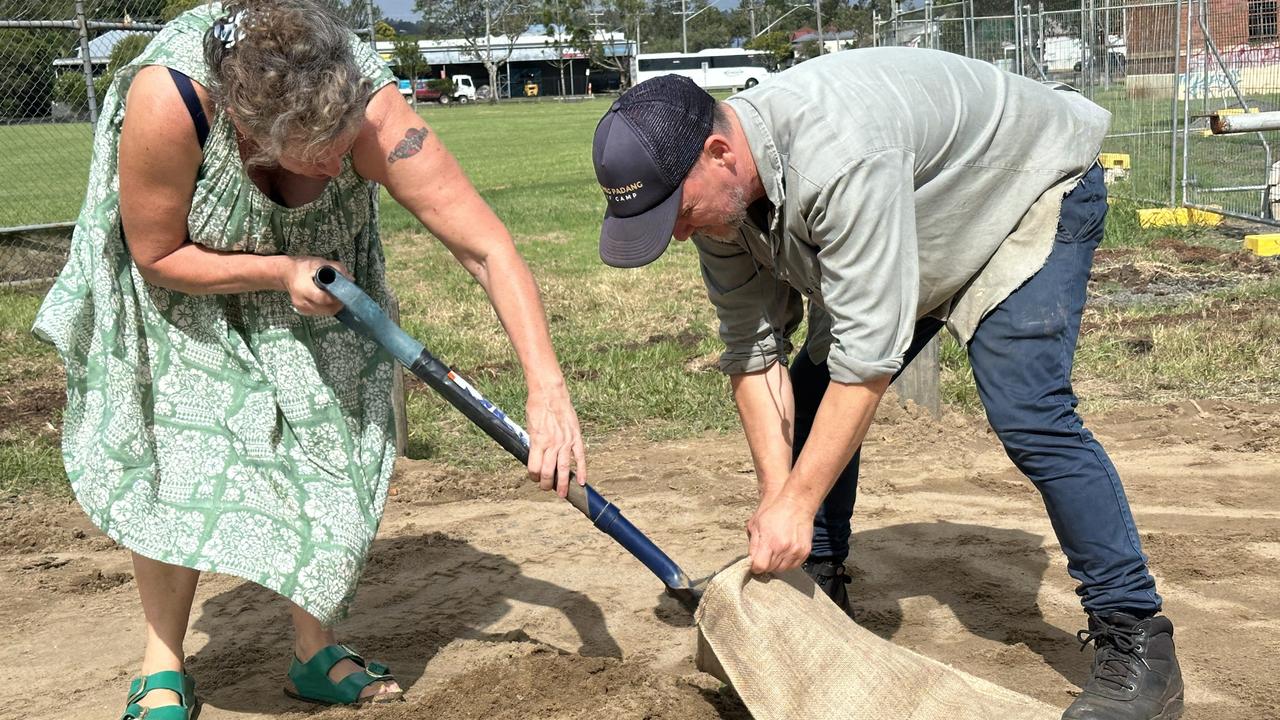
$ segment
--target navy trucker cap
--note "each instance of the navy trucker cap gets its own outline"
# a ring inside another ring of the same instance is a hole
[[[697,160],[712,128],[716,100],[689,78],[676,75],[665,75],[639,83],[616,100],[596,127],[593,146],[593,166],[607,201],[600,239],[600,257],[606,264],[621,268],[640,267],[657,259],[668,246],[680,211],[682,183]]]

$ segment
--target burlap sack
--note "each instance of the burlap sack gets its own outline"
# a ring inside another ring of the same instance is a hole
[[[697,611],[698,635],[697,667],[732,685],[757,720],[845,719],[850,720],[1059,720],[1061,711],[888,642],[855,624],[799,569],[764,579],[753,578],[747,558],[723,570],[711,581]]]

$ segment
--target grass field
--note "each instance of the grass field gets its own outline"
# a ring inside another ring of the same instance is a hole
[[[84,198],[92,146],[91,127],[85,123],[0,126],[0,213],[0,227],[42,224],[74,220]]]
[[[736,429],[737,421],[724,378],[714,368],[719,349],[713,311],[704,296],[694,251],[679,242],[661,261],[641,270],[618,271],[600,264],[596,245],[602,201],[588,160],[592,130],[609,100],[423,109],[423,115],[463,164],[476,186],[506,222],[541,285],[556,345],[591,446]],[[1233,270],[1237,237],[1195,230],[1176,233],[1138,229],[1130,205],[1116,204],[1109,227],[1107,264],[1195,292],[1166,295],[1136,293],[1134,301],[1088,311],[1076,373],[1088,408],[1177,397],[1213,397],[1259,400],[1280,398],[1280,383],[1268,358],[1280,357],[1279,286],[1274,273]],[[435,240],[384,195],[382,223],[390,276],[401,301],[402,324],[514,415],[522,418],[524,389],[520,370],[483,292]],[[40,298],[36,291],[0,291],[0,338],[10,357],[0,368],[0,495],[36,488],[55,493],[66,491],[56,446],[61,387],[56,357],[27,333]],[[422,386],[409,386],[410,456],[437,458],[457,467],[497,468],[508,461],[488,441]],[[953,408],[979,410],[963,351],[948,339],[944,349],[944,395]],[[1179,258],[1185,243],[1210,247],[1217,258],[1189,269]],[[73,208],[80,199],[64,193],[58,200]],[[1133,290],[1122,283],[1114,291]]]
[[[0,212],[0,227],[61,222],[74,219],[83,197],[92,145],[90,125],[83,123],[0,126]],[[1115,186],[1115,194],[1152,202],[1163,202],[1169,197],[1170,109],[1168,97],[1130,98],[1122,83],[1111,88],[1093,90],[1089,97],[1112,112],[1111,138],[1104,144],[1104,151],[1129,153],[1134,167],[1129,179]],[[1246,214],[1258,211],[1258,193],[1208,193],[1194,190],[1200,188],[1255,185],[1266,181],[1267,155],[1256,134],[1203,137],[1199,130],[1207,121],[1193,119],[1196,114],[1206,114],[1232,103],[1218,98],[1192,104],[1193,129],[1188,154],[1190,188],[1188,200],[1201,204],[1216,204]],[[541,154],[559,146],[557,142],[582,129],[573,122],[574,110],[558,102],[516,105],[522,110],[505,117],[513,132],[509,139],[486,139],[492,149],[508,153],[507,158],[548,162]],[[441,132],[447,135],[456,120],[467,122],[503,110],[486,107],[465,108],[466,116],[455,114],[455,109],[430,107],[423,111],[442,123]],[[1280,95],[1250,96],[1251,105],[1264,109],[1280,109]],[[530,137],[518,132],[532,129],[553,135],[526,148],[517,147]],[[567,124],[544,128],[545,120],[564,112]],[[1180,185],[1182,148],[1179,134],[1175,179]],[[604,101],[577,105],[587,116],[600,114],[591,109]],[[1181,128],[1182,105],[1178,105],[1178,123]],[[458,153],[465,158],[467,148],[459,146]],[[563,170],[568,166],[548,163]]]

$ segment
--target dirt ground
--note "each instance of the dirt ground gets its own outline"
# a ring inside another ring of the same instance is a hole
[[[1097,251],[1091,280],[1088,310],[1129,307],[1154,302],[1167,303],[1191,300],[1212,292],[1230,289],[1250,281],[1266,280],[1280,274],[1280,263],[1271,257],[1263,258],[1238,249],[1224,250],[1206,245],[1190,245],[1173,238],[1164,238],[1155,241],[1150,248],[1106,248]],[[1235,228],[1226,233],[1234,244],[1247,231]],[[1159,252],[1165,261],[1150,258],[1152,251]]]
[[[407,689],[406,703],[359,712],[360,718],[596,718],[677,720],[749,717],[732,693],[693,668],[690,617],[659,593],[660,583],[571,508],[524,485],[518,474],[458,475],[426,462],[404,461],[354,610],[341,635],[349,644],[392,666]],[[1010,465],[983,421],[954,414],[936,422],[894,408],[874,426],[865,452],[851,567],[858,622],[895,642],[1060,707],[1068,705],[1089,666],[1073,635],[1084,619],[1037,493]],[[1191,720],[1260,720],[1280,717],[1280,463],[1280,406],[1189,403],[1118,411],[1091,423],[1121,470],[1177,636]],[[113,719],[140,658],[142,621],[127,555],[89,525],[75,504],[0,499],[0,618],[7,660],[0,670],[0,718]],[[744,525],[753,507],[753,476],[742,440],[709,436],[657,445],[614,443],[593,453],[595,484],[693,575],[706,575],[745,553]],[[229,576],[207,576],[199,589],[187,649],[208,719],[276,717],[356,718],[346,709],[317,710],[291,702],[280,692],[291,642],[281,599]]]

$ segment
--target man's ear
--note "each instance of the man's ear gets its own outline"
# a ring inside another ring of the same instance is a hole
[[[729,138],[723,135],[712,133],[704,143],[703,155],[715,163],[722,163],[732,169],[736,161]]]

